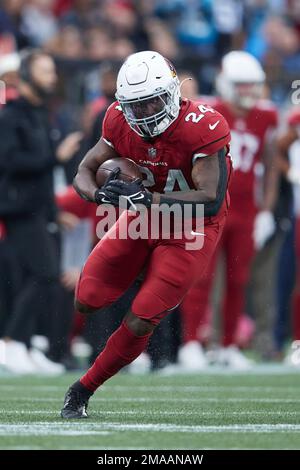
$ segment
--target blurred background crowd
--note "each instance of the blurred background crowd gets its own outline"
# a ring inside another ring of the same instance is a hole
[[[101,125],[106,109],[114,100],[116,76],[121,63],[129,54],[146,49],[157,51],[173,62],[181,79],[193,77],[182,86],[182,95],[188,98],[214,95],[216,78],[223,56],[231,50],[246,50],[258,59],[266,74],[264,97],[272,101],[279,111],[278,136],[285,131],[292,104],[293,83],[300,78],[300,1],[294,0],[0,0],[0,77],[1,81],[0,152],[0,232],[0,335],[11,347],[4,367],[15,373],[39,372],[53,374],[80,367],[76,356],[84,354],[91,363],[104,345],[107,338],[120,322],[139,286],[139,281],[113,306],[87,319],[75,313],[73,307],[74,290],[83,264],[95,241],[95,207],[79,198],[70,187],[78,165],[86,152],[101,137]],[[281,176],[275,209],[276,230],[254,257],[243,310],[235,333],[235,343],[239,348],[250,349],[255,360],[283,361],[291,339],[299,340],[292,321],[292,298],[296,283],[295,218],[293,199],[300,195],[292,190],[292,182]],[[131,368],[160,369],[177,362],[182,340],[182,313],[179,309],[160,325],[152,339],[149,349]],[[198,339],[207,351],[205,363],[214,362],[220,335],[220,307],[224,274],[220,263],[214,286],[211,305],[206,313]],[[29,176],[32,172],[41,184],[39,192],[30,196],[41,201],[47,191],[47,200],[35,207],[24,205],[21,216],[13,204],[9,208],[3,202],[9,191],[7,177],[14,165],[22,167],[24,159],[29,153],[28,164],[18,176],[15,201],[24,200],[21,190],[30,188]],[[44,92],[43,109],[32,102],[34,109],[28,110],[19,96],[31,100],[28,74],[34,75],[35,86]],[[10,152],[17,138],[35,140],[35,149],[28,144],[27,153],[14,162]],[[30,114],[30,125],[12,135],[8,123],[20,121]],[[180,353],[179,360],[185,368],[200,370],[204,362],[196,364]],[[26,57],[29,48],[35,51],[41,61]],[[248,367],[250,363],[236,362],[230,366]],[[9,103],[16,100],[19,104],[6,110]]]

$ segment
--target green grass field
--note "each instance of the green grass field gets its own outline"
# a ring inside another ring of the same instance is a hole
[[[0,449],[193,449],[300,449],[300,373],[288,372],[279,367],[272,369],[259,369],[255,372],[240,374],[211,373],[207,374],[162,376],[157,374],[138,376],[120,374],[105,385],[90,402],[90,418],[86,420],[67,422],[60,420],[59,413],[66,388],[78,377],[69,374],[59,378],[28,377],[20,378],[0,375]]]

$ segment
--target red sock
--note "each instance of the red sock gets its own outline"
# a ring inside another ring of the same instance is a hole
[[[128,326],[123,322],[119,328],[110,336],[103,351],[99,355],[92,366],[80,380],[81,383],[88,389],[93,392],[108,379],[114,375],[123,367],[129,364],[141,354],[145,349],[152,333],[144,336],[137,336],[129,330]]]

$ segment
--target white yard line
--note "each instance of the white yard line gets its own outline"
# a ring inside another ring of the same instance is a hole
[[[275,386],[276,387],[264,386],[235,386],[234,384],[230,384],[227,386],[213,386],[209,385],[189,386],[171,386],[134,386],[134,389],[138,391],[145,392],[153,391],[164,392],[201,393],[220,392],[230,392],[231,394],[237,392],[244,392],[248,393],[257,392],[281,392],[285,393],[290,392],[295,392],[297,386],[293,387]],[[117,386],[106,387],[102,390],[107,391],[133,391],[133,386],[115,385]]]
[[[157,397],[133,397],[129,398],[119,397],[104,397],[92,398],[92,402],[102,402],[107,403],[111,402],[137,403],[135,402],[144,403],[168,402],[177,403],[202,403],[206,402],[217,403],[290,403],[300,403],[300,398],[263,398],[259,397],[255,398],[247,398],[249,397],[242,398],[238,397],[234,398],[230,397],[231,398],[222,397],[218,398],[214,397],[194,397],[186,398],[188,397],[176,398],[167,396],[163,398]],[[46,398],[27,396],[23,396],[21,397],[9,397],[10,402],[41,402],[45,403],[50,402],[62,403],[62,398],[44,397]],[[7,401],[8,397],[0,397],[0,401]]]
[[[184,411],[144,410],[124,410],[120,411],[110,410],[93,410],[93,414],[100,415],[100,414],[116,416],[120,415],[135,416],[143,416],[147,417],[158,416],[207,416],[214,417],[227,415],[234,416],[284,416],[296,416],[300,415],[300,411],[284,411],[286,410],[278,411],[261,410],[245,411],[224,411],[220,410],[202,411]],[[27,416],[42,415],[58,415],[60,411],[46,410],[4,410],[0,409],[0,415],[23,415]]]
[[[271,364],[265,363],[257,363],[251,368],[247,370],[237,370],[220,366],[209,366],[201,371],[193,372],[195,373],[188,372],[182,367],[177,365],[177,366],[169,370],[166,367],[166,370],[162,369],[154,372],[155,375],[162,377],[172,377],[178,375],[191,375],[189,376],[195,375],[220,376],[224,375],[228,376],[247,375],[278,375],[295,374],[299,374],[300,366],[289,366],[285,364],[281,364],[275,363]]]
[[[21,445],[17,446],[18,445],[14,446],[7,445],[9,446],[1,447],[0,445],[0,450],[43,450],[43,447],[34,445],[30,446]]]
[[[243,392],[247,393],[258,392],[281,392],[286,393],[295,391],[297,387],[286,387],[283,385],[277,385],[273,387],[269,386],[237,386],[230,384],[226,386],[213,386],[203,384],[205,385],[193,386],[166,386],[156,385],[142,386],[134,385],[134,391],[145,392],[149,392],[153,391],[162,392],[173,392],[192,393],[228,392],[232,393],[237,392]],[[66,390],[67,386],[59,386],[33,385],[22,385],[22,389],[26,390],[42,392],[53,392]],[[132,392],[133,386],[127,385],[111,385],[107,386],[102,386],[101,389],[103,392],[126,391]],[[18,391],[18,385],[8,385],[0,383],[0,391]]]
[[[46,423],[41,424],[31,423],[33,424],[0,424],[0,436],[5,436],[10,435],[19,436],[17,435],[28,436],[72,436],[91,435],[95,434],[100,435],[108,435],[112,433],[103,427],[95,430],[91,426],[90,428],[79,425],[67,426],[63,423]]]
[[[66,423],[62,422],[56,423],[44,423],[16,424],[0,424],[0,435],[3,436],[11,435],[34,436],[62,435],[66,436],[87,435],[105,435],[110,432],[118,432],[123,431],[130,432],[156,432],[179,433],[238,433],[285,433],[287,432],[300,433],[300,424],[242,424],[222,425],[218,426],[214,425],[178,425],[166,423],[148,423],[144,424],[136,423],[127,423],[129,424],[120,423],[104,422],[100,424],[87,422],[89,423]]]
[[[187,371],[178,365],[169,371],[163,369],[156,371],[151,374],[147,374],[147,377],[152,376],[162,378],[173,378],[177,376],[188,376],[192,377],[200,374],[203,376],[221,376],[258,375],[292,375],[297,374],[299,376],[300,366],[289,366],[285,364],[281,364],[275,363],[271,364],[265,363],[258,363],[248,370],[235,370],[225,367],[211,366],[206,368],[202,371],[193,373]],[[0,368],[0,378],[7,379],[16,378],[17,380],[20,376],[8,372]],[[36,374],[31,377],[45,378],[45,376]],[[131,375],[126,372],[122,372],[122,375],[127,377]],[[134,374],[134,376],[142,376],[145,374]]]

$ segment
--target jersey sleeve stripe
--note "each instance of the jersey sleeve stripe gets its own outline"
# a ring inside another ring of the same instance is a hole
[[[113,144],[108,140],[106,138],[102,137],[103,141],[109,146],[112,148],[114,148]]]
[[[227,133],[227,134],[214,141],[209,142],[204,145],[203,146],[198,148],[198,150],[202,150],[203,148],[208,147],[216,143],[225,139],[230,138],[230,132]]]

